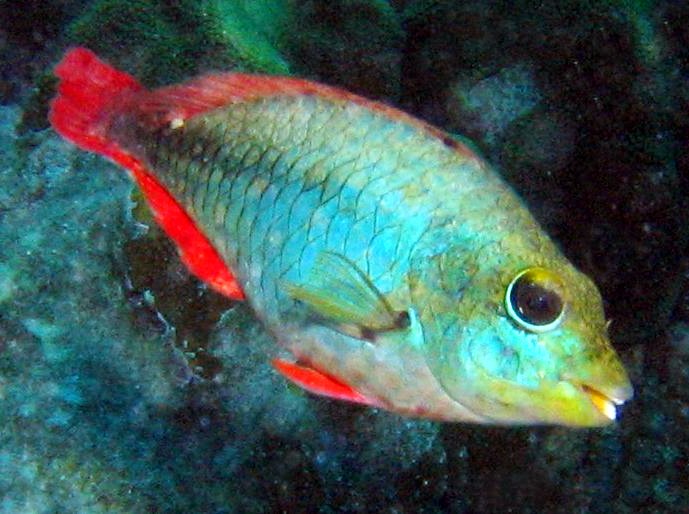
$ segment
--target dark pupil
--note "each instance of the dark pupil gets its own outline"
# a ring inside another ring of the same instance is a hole
[[[523,276],[513,286],[510,297],[510,301],[514,309],[524,321],[534,325],[545,325],[554,321],[561,313],[563,306],[561,298],[554,292],[546,289],[530,280],[527,276]]]

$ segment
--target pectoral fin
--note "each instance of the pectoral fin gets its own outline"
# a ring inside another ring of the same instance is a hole
[[[309,392],[319,395],[346,401],[363,404],[371,406],[380,406],[378,402],[359,393],[348,385],[340,381],[335,378],[320,372],[310,367],[290,362],[280,359],[274,359],[273,364],[278,371],[284,376]]]
[[[343,256],[329,252],[323,252],[317,258],[305,282],[301,284],[287,283],[285,287],[289,295],[306,305],[319,317],[333,324],[343,332],[355,337],[373,340],[376,333],[405,328],[410,324],[407,311],[395,311],[366,275],[353,263]]]

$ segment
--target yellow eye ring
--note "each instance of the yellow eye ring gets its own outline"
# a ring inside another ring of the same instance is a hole
[[[542,333],[550,331],[558,327],[564,318],[566,306],[561,294],[564,288],[558,277],[550,270],[539,267],[533,267],[522,271],[515,276],[507,287],[505,294],[505,307],[510,318],[521,327],[531,332]]]

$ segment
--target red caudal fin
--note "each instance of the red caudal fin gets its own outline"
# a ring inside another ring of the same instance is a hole
[[[84,48],[76,48],[69,51],[55,69],[55,74],[59,78],[58,93],[51,105],[49,119],[54,129],[61,135],[81,148],[115,159],[119,151],[114,143],[110,142],[106,136],[107,125],[113,112],[124,99],[144,88],[131,76],[114,68],[98,59],[94,53]]]
[[[171,239],[176,243],[182,259],[192,273],[222,294],[234,299],[243,299],[244,295],[236,280],[215,248],[184,209],[137,157],[132,155],[108,137],[108,129],[113,116],[121,113],[123,109],[134,108],[139,98],[148,96],[144,88],[131,76],[114,68],[100,60],[88,49],[76,48],[69,51],[54,70],[60,80],[57,95],[52,103],[49,118],[54,129],[61,135],[83,149],[95,152],[111,159],[130,171],[141,188],[154,214],[156,220]]]
[[[330,376],[320,372],[310,367],[290,362],[280,359],[274,359],[273,364],[278,371],[284,376],[306,390],[315,394],[346,401],[363,404],[371,406],[380,406],[378,402],[359,393],[348,385]]]

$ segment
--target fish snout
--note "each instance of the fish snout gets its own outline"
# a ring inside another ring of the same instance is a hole
[[[630,384],[621,387],[611,388],[607,388],[604,392],[587,384],[580,384],[582,390],[589,398],[595,407],[604,415],[611,420],[617,419],[617,408],[633,397],[633,389]]]
[[[625,373],[620,380],[611,381],[609,380],[578,380],[573,377],[565,377],[565,380],[578,388],[588,399],[599,412],[608,419],[612,421],[616,420],[617,416],[617,408],[622,405],[633,397],[633,387]]]

